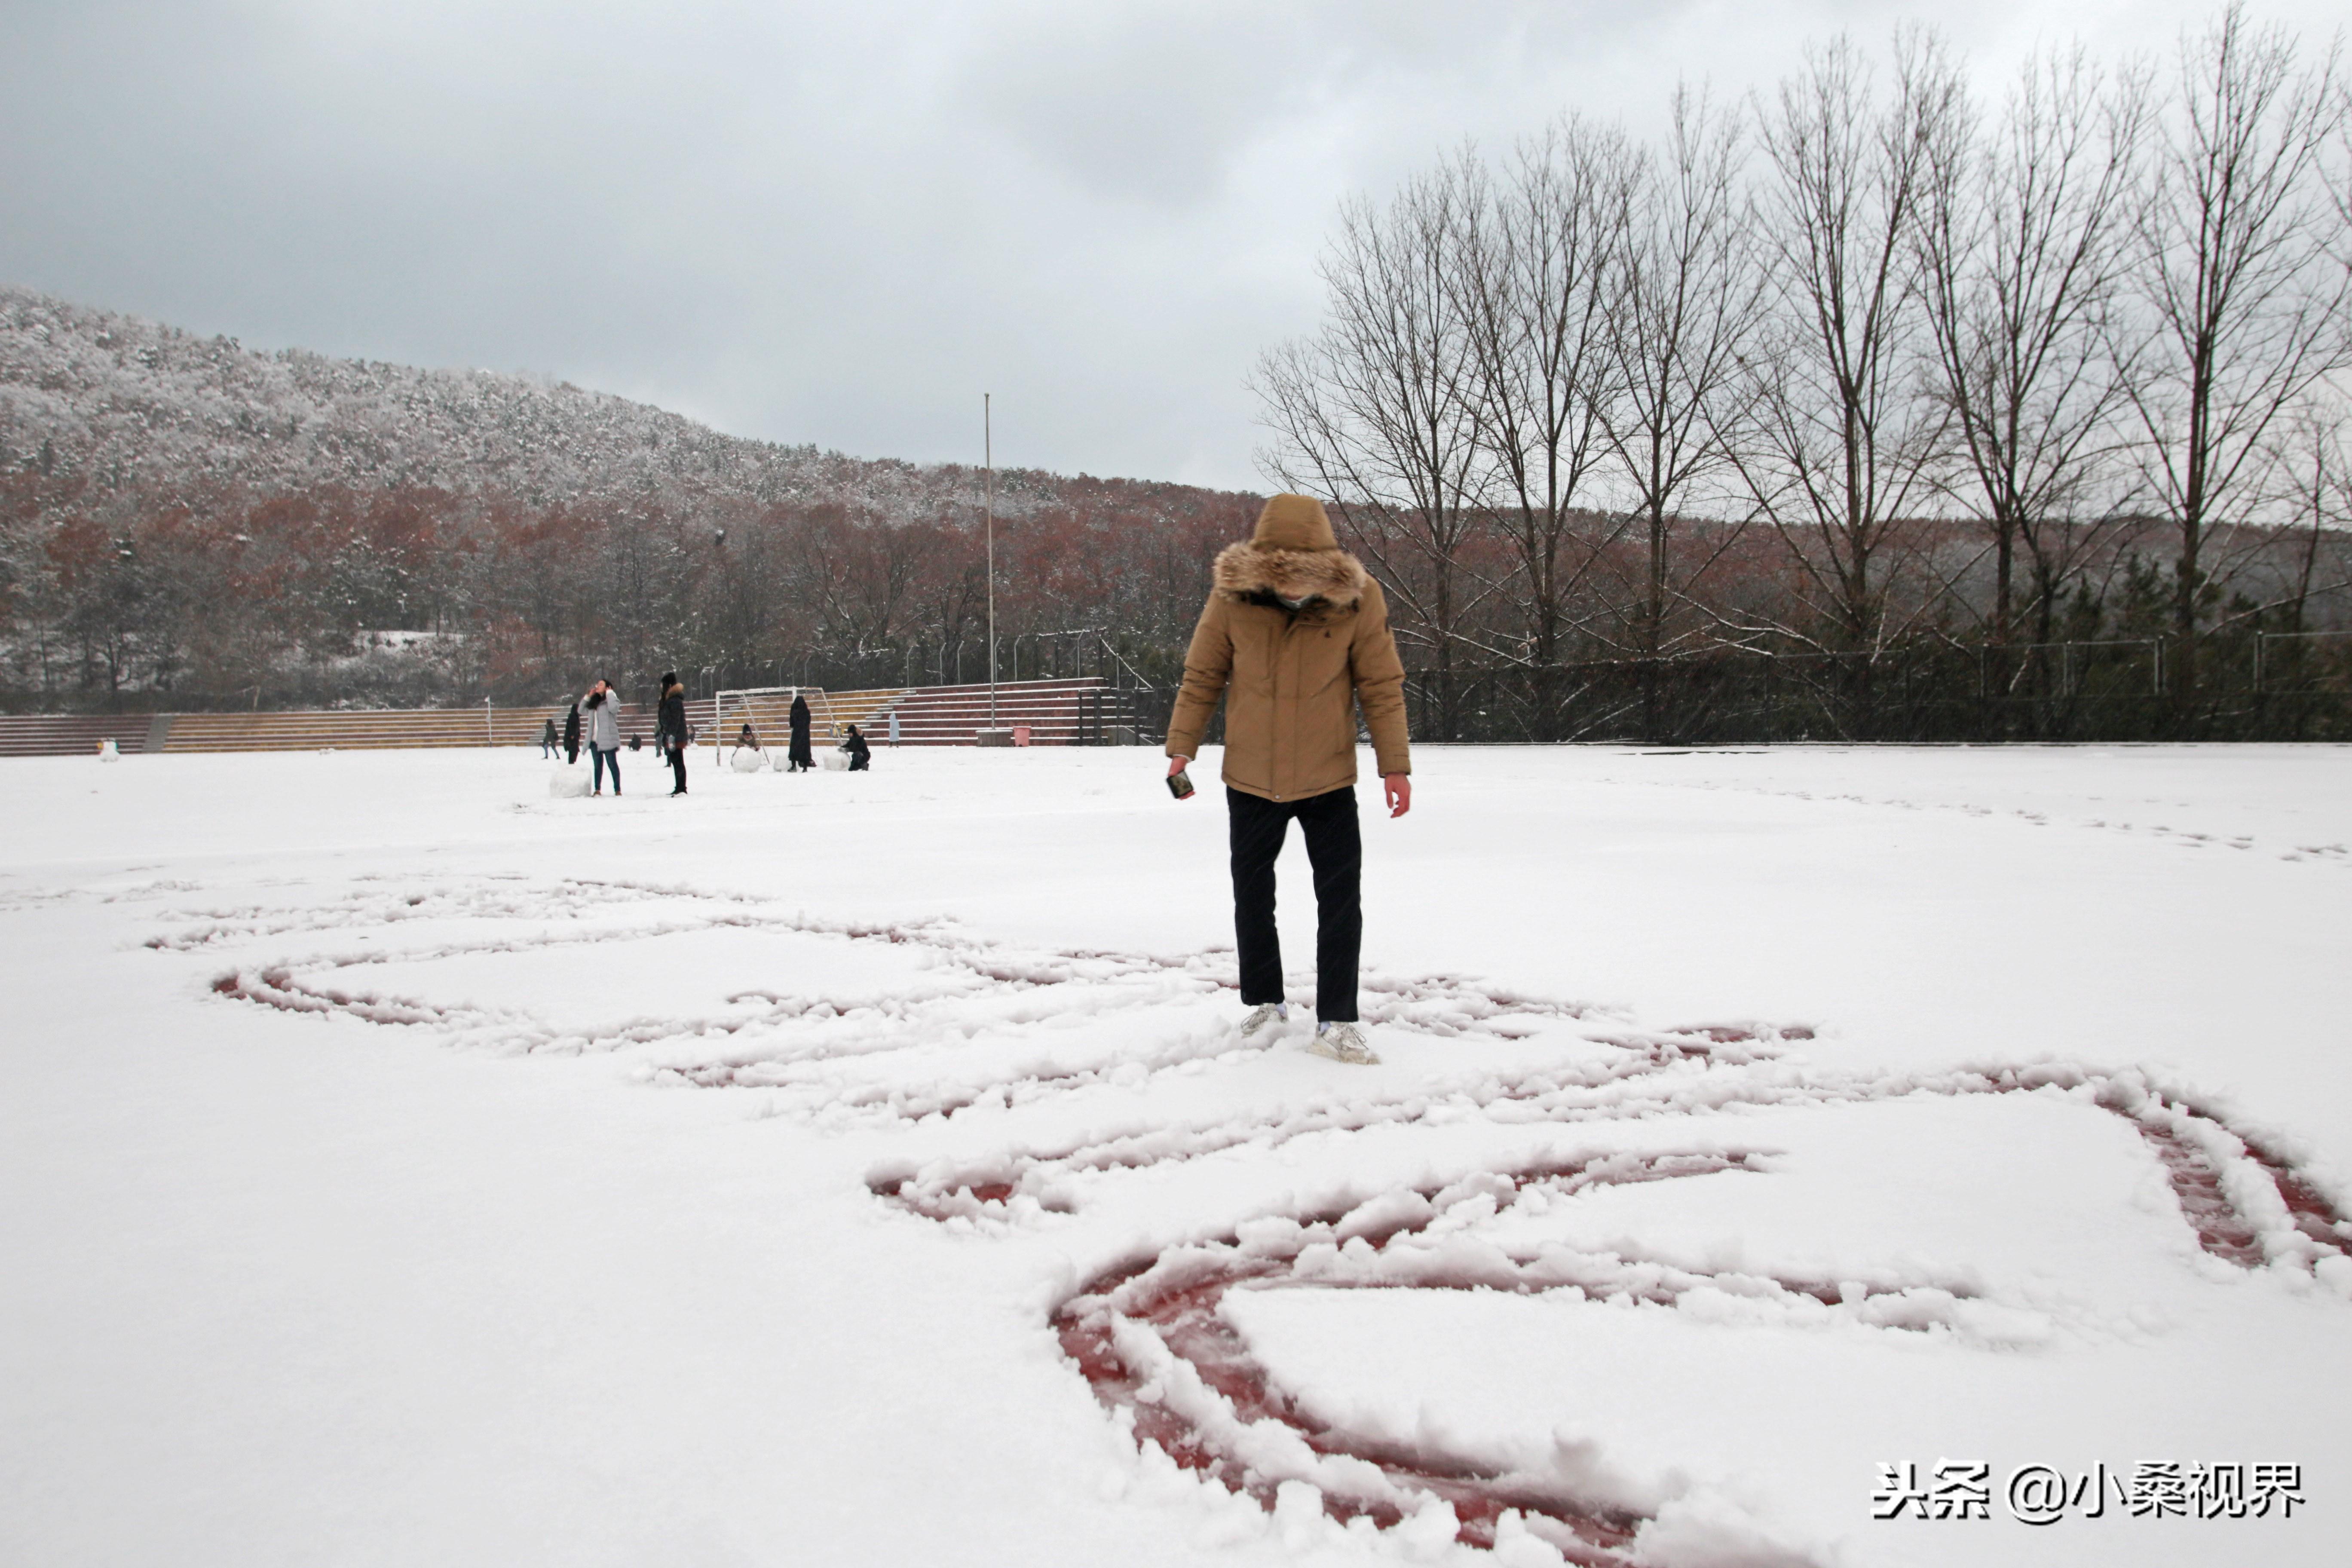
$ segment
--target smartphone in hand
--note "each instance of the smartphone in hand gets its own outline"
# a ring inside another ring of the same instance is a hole
[[[1179,771],[1169,775],[1166,781],[1172,795],[1180,801],[1190,796],[1194,793],[1194,787],[1186,772]]]

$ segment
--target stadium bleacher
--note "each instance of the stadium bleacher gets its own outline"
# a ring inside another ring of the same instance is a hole
[[[889,716],[898,715],[901,744],[973,745],[979,731],[992,724],[990,689],[986,684],[912,689],[895,706],[880,710],[866,731],[872,739],[887,740]],[[1033,745],[1073,744],[1080,741],[1087,715],[1084,701],[1087,694],[1108,690],[1101,678],[1001,683],[996,689],[993,723],[1000,729],[1029,728]]]
[[[131,754],[145,750],[152,723],[149,714],[128,715],[0,715],[0,757],[47,755],[94,754],[101,740],[113,739],[121,753]]]

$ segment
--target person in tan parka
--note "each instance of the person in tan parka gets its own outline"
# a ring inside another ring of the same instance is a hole
[[[1370,733],[1391,817],[1410,810],[1411,784],[1401,664],[1388,626],[1382,593],[1354,557],[1340,550],[1322,504],[1310,497],[1285,494],[1266,502],[1251,540],[1223,550],[1214,562],[1212,591],[1192,637],[1166,742],[1171,777],[1185,769],[1222,697],[1226,704],[1223,776],[1227,791],[1242,1001],[1252,1009],[1241,1028],[1248,1037],[1287,1017],[1275,909],[1275,863],[1292,818],[1299,820],[1313,869],[1318,912],[1317,1034],[1309,1048],[1344,1062],[1375,1062],[1357,1018],[1357,972],[1360,936],[1360,838],[1355,794],[1358,708]]]

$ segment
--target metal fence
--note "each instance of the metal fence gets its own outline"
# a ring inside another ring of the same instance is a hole
[[[1537,668],[1423,669],[1407,672],[1408,724],[1415,740],[1485,742],[1602,742],[1693,744],[1817,741],[1948,742],[2220,740],[2253,741],[2352,741],[2352,633],[2249,633],[2201,644],[2194,697],[2179,694],[2177,647],[2161,638],[2066,642],[2004,647],[1916,647],[1868,655],[1791,654],[1723,648],[1675,658],[1600,660]],[[1138,742],[1163,741],[1175,692],[1149,687],[1125,692]],[[1222,716],[1205,738],[1222,740]]]
[[[2352,740],[2352,637],[2263,635],[2201,645],[2193,690],[2180,679],[2179,649],[2158,638],[1991,647],[1915,647],[1872,655],[1775,654],[1725,649],[1680,659],[1600,661],[1544,668],[1413,671],[1407,683],[1416,738],[1461,741],[1624,741],[1667,743],[1724,743],[1821,740],[1924,742],[2233,740]]]
[[[2352,741],[2352,632],[2245,629],[2200,638],[2193,688],[2183,678],[2181,646],[2160,637],[1996,647],[1916,644],[1867,654],[1791,653],[1721,647],[1661,659],[1600,659],[1541,667],[1423,668],[1408,672],[1409,728],[1416,740],[1508,742],[1596,741],[1688,744],[1843,740],[1904,742],[2096,741]],[[1097,676],[1108,689],[1086,700],[1080,732],[1085,744],[1160,743],[1166,736],[1180,656],[1082,629],[1006,641],[999,674],[1009,681],[1017,652],[1020,677]],[[917,647],[683,669],[691,697],[727,688],[795,684],[852,690],[985,679],[984,660],[958,659]],[[451,706],[551,700],[530,682],[509,682],[493,690],[346,694],[291,689],[121,694],[60,703],[54,694],[0,694],[0,710],[134,711]],[[626,684],[632,696],[653,697],[650,675]],[[1204,738],[1222,742],[1221,712]]]

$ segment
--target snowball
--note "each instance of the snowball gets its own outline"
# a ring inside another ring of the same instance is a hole
[[[549,779],[549,792],[551,796],[559,798],[584,797],[590,795],[592,779],[589,772],[574,766],[551,771]]]

